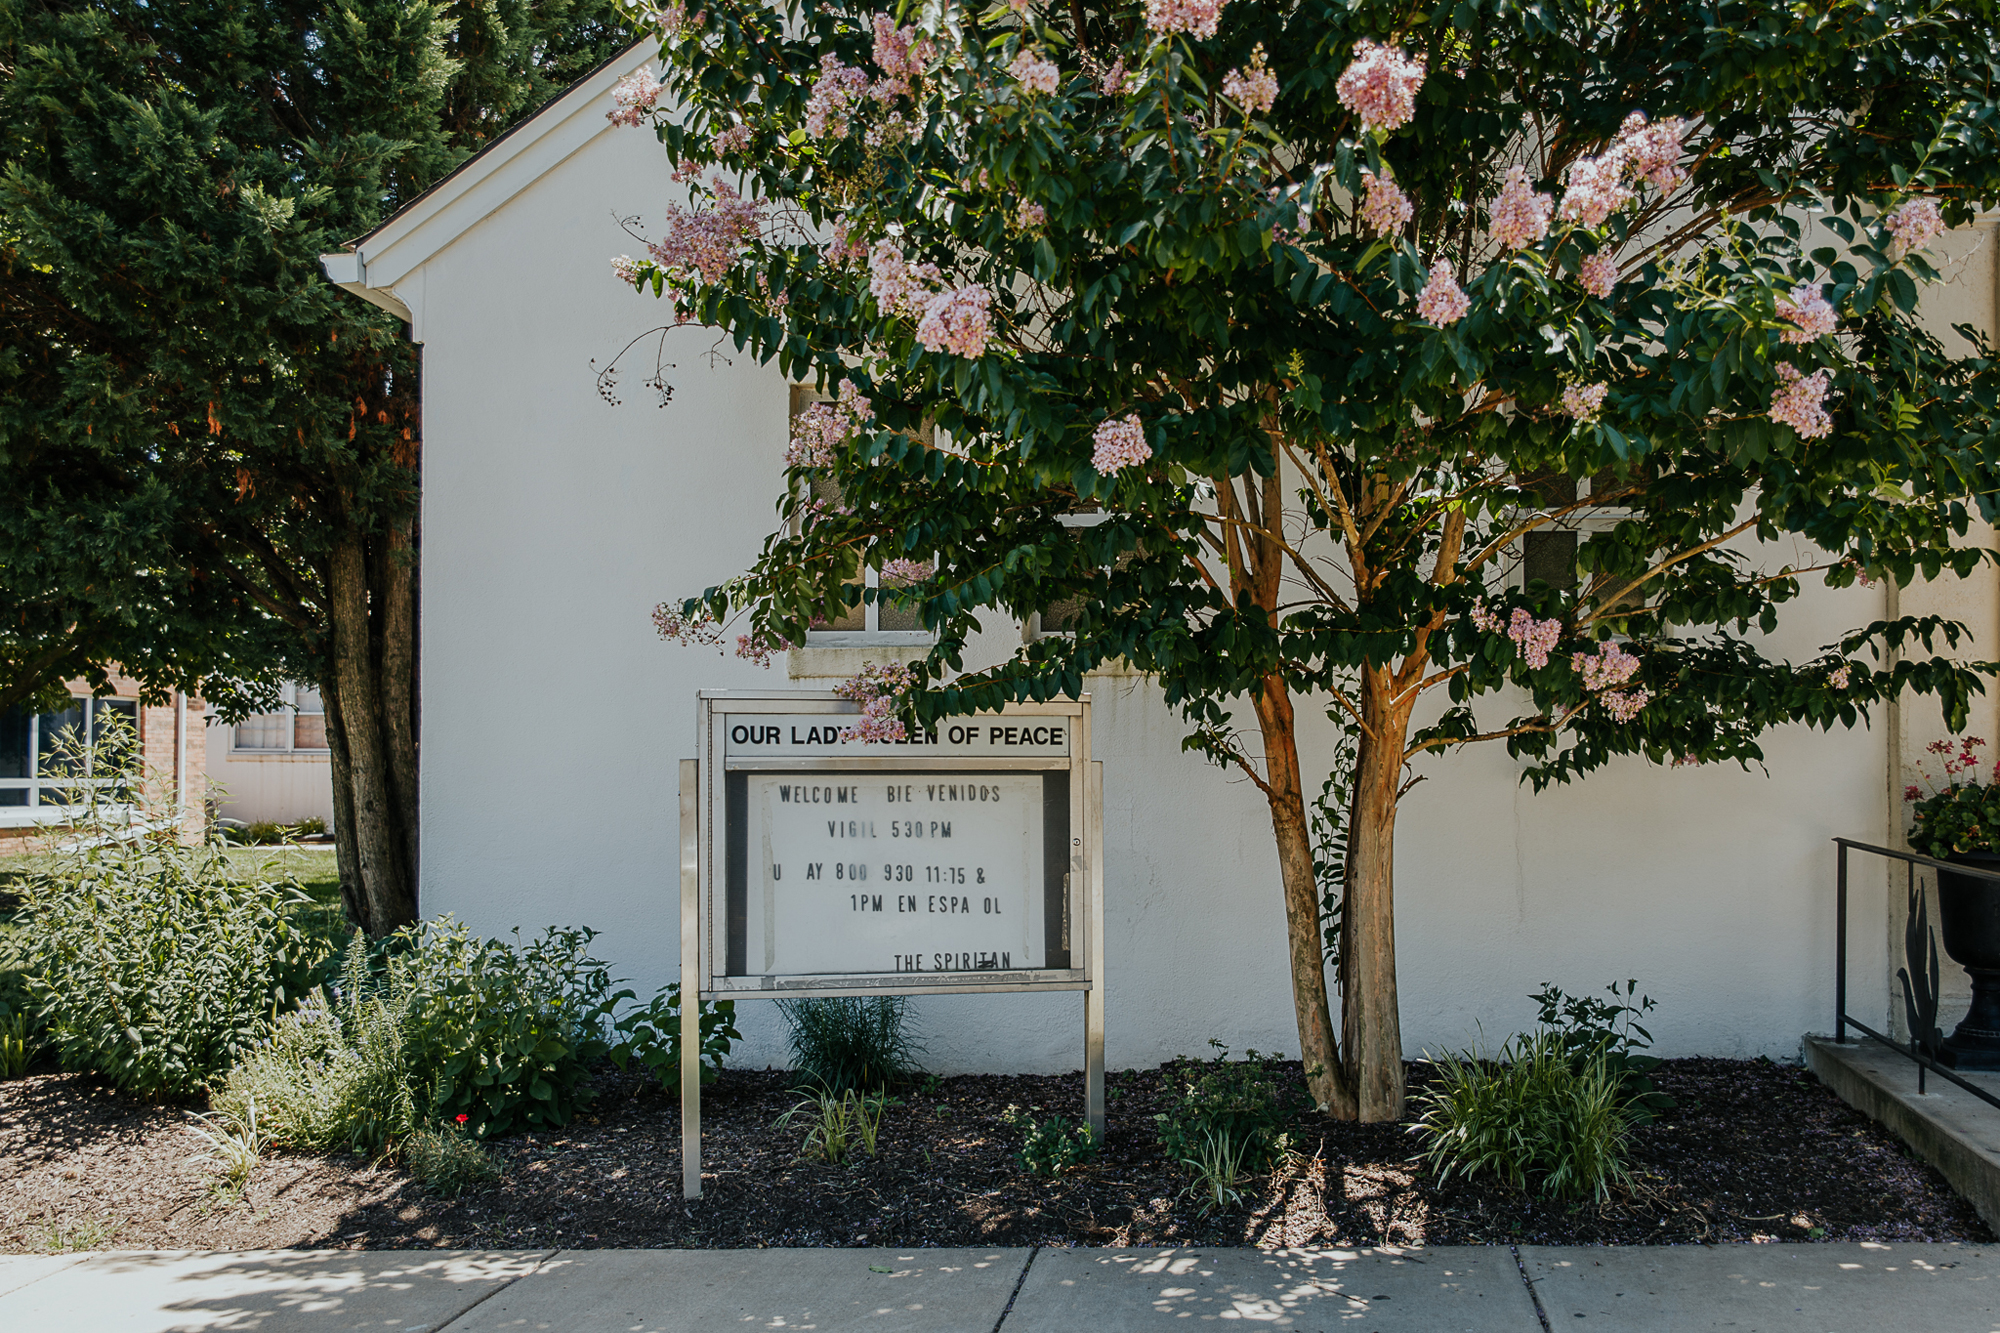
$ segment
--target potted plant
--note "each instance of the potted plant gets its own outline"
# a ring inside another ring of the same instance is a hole
[[[1961,1069],[2000,1070],[2000,882],[1938,869],[1939,916],[1945,952],[1966,970],[1972,981],[1972,1002],[1964,1019],[1944,1042],[1939,1061]],[[1983,870],[2000,872],[2000,765],[1990,782],[1981,782],[1977,749],[1986,744],[1978,737],[1965,737],[1955,743],[1937,740],[1927,748],[1943,767],[1943,780],[1934,779],[1924,764],[1917,765],[1924,784],[1906,787],[1905,800],[1914,806],[1909,843],[1918,853]]]

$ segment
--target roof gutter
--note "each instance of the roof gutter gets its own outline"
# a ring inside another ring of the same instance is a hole
[[[372,287],[367,282],[366,265],[362,255],[357,251],[320,255],[322,266],[328,278],[336,285],[383,309],[407,324],[414,324],[413,313],[393,289]]]

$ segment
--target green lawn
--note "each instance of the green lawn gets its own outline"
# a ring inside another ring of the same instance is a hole
[[[300,907],[298,920],[310,929],[325,934],[337,947],[345,943],[350,930],[341,906],[335,853],[331,846],[322,847],[235,847],[224,849],[223,856],[232,876],[239,879],[294,879],[313,901]],[[46,855],[14,856],[0,861],[0,903],[5,903],[14,882],[49,864],[53,857]],[[5,953],[5,934],[12,930],[15,911],[10,907],[0,905],[0,953]]]

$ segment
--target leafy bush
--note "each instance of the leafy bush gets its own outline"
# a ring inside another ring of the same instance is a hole
[[[1177,1059],[1169,1077],[1182,1086],[1179,1099],[1168,1112],[1155,1115],[1160,1141],[1169,1158],[1198,1171],[1198,1163],[1221,1160],[1234,1163],[1239,1174],[1267,1170],[1283,1156],[1289,1143],[1282,1129],[1294,1107],[1294,1096],[1281,1086],[1257,1052],[1250,1050],[1241,1062],[1230,1062],[1222,1043],[1210,1040],[1218,1055],[1208,1063]]]
[[[800,1082],[838,1093],[853,1089],[884,1089],[913,1073],[920,1045],[906,1030],[908,1002],[905,996],[784,1000],[777,1005],[787,1025],[793,1069]]]
[[[616,1004],[631,992],[614,993],[607,966],[587,953],[594,931],[550,926],[538,939],[510,944],[474,936],[466,925],[447,917],[398,932],[388,956],[388,988],[403,1006],[408,1062],[433,1084],[426,1120],[468,1115],[472,1132],[484,1137],[528,1126],[566,1124],[589,1099],[588,1068],[613,1050],[607,1034]]]
[[[801,1159],[815,1158],[836,1165],[846,1161],[857,1146],[871,1157],[876,1155],[880,1130],[889,1100],[884,1092],[865,1093],[853,1087],[837,1093],[823,1087],[813,1089],[775,1122],[779,1128],[799,1119],[810,1125],[799,1155]]]
[[[312,991],[295,1011],[277,1017],[265,1039],[243,1054],[211,1098],[214,1112],[243,1122],[254,1108],[272,1142],[316,1152],[343,1149],[373,1152],[384,1150],[417,1128],[420,1099],[428,1110],[429,1087],[419,1094],[404,1035],[404,1004],[372,975],[369,949],[358,930],[347,949],[337,987]]]
[[[25,933],[18,929],[0,928],[0,1079],[16,1078],[25,1073],[42,1047],[43,1028],[39,1003],[32,995],[24,952]]]
[[[64,1067],[102,1072],[122,1088],[147,1096],[189,1095],[209,1083],[258,1037],[270,1016],[290,1009],[313,986],[326,953],[324,943],[299,929],[290,915],[307,898],[293,883],[238,881],[212,849],[182,847],[170,837],[128,840],[92,836],[87,829],[48,871],[28,876],[24,896],[31,984]]]
[[[1978,749],[1986,744],[1982,738],[1966,736],[1953,741],[1938,740],[1926,746],[1928,753],[1941,762],[1943,776],[1934,775],[1925,761],[1919,761],[1916,768],[1923,786],[1913,784],[1905,789],[1904,801],[1912,803],[1913,825],[1907,837],[1913,851],[1944,860],[1957,853],[1992,852],[2000,845],[2000,765],[1995,765],[1995,781],[1981,782]]]
[[[303,818],[290,828],[291,836],[298,839],[323,837],[326,833],[326,825],[324,819],[317,817]]]
[[[1437,1079],[1413,1099],[1422,1113],[1411,1129],[1422,1139],[1421,1158],[1443,1179],[1491,1172],[1510,1186],[1557,1198],[1607,1197],[1612,1188],[1629,1185],[1631,1176],[1624,1159],[1634,1113],[1620,1076],[1603,1051],[1576,1062],[1559,1034],[1548,1030],[1512,1039],[1494,1062],[1471,1055],[1448,1054],[1436,1061]]]
[[[1029,1174],[1046,1179],[1058,1178],[1074,1166],[1095,1159],[1102,1145],[1099,1137],[1088,1123],[1074,1123],[1058,1113],[1037,1121],[1018,1106],[1009,1106],[1002,1117],[1006,1124],[1023,1132],[1023,1143],[1017,1159]]]
[[[1635,1122],[1645,1122],[1676,1106],[1673,1098],[1656,1089],[1649,1075],[1662,1063],[1659,1058],[1644,1053],[1652,1044],[1650,1032],[1638,1020],[1658,1005],[1647,996],[1636,996],[1636,979],[1630,979],[1622,985],[1614,981],[1605,988],[1610,1001],[1591,996],[1570,996],[1549,982],[1530,997],[1538,1003],[1538,1027],[1551,1034],[1580,1073],[1585,1062],[1600,1058],[1626,1091]]]
[[[679,1090],[681,1075],[681,1007],[679,983],[673,983],[657,994],[647,1006],[629,1011],[613,1024],[617,1037],[609,1054],[621,1070],[636,1064],[647,1068],[668,1092]],[[734,1026],[734,1001],[699,1001],[699,1029],[702,1084],[707,1085],[720,1071],[727,1053],[742,1034]]]
[[[494,1181],[502,1172],[492,1155],[463,1127],[467,1117],[462,1115],[453,1122],[437,1128],[419,1127],[413,1131],[403,1145],[404,1163],[412,1176],[438,1193],[455,1198],[469,1187]]]

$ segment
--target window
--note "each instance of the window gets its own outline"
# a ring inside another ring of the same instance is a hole
[[[324,707],[319,691],[310,685],[286,683],[283,687],[284,706],[277,711],[248,717],[233,726],[232,752],[267,754],[298,753],[324,754],[327,750]]]
[[[1522,537],[1517,573],[1522,586],[1540,581],[1559,591],[1575,590],[1579,580],[1577,560],[1581,542],[1591,534],[1611,530],[1631,512],[1620,505],[1613,503],[1569,511],[1550,525],[1537,528]],[[1600,492],[1622,489],[1626,482],[1610,470],[1581,482],[1569,477],[1550,477],[1526,483],[1549,511],[1563,509]]]
[[[1074,635],[1084,604],[1078,597],[1053,602],[1048,608],[1031,616],[1024,626],[1024,639],[1069,635]],[[1075,529],[1093,527],[1106,521],[1112,515],[1094,508],[1088,511],[1062,515],[1057,519],[1064,527]],[[1114,571],[1123,569],[1135,558],[1136,552],[1128,551],[1118,556],[1110,568]]]
[[[871,644],[917,645],[930,643],[932,636],[922,628],[920,614],[914,604],[863,601],[860,605],[837,608],[837,614],[810,629],[807,646],[861,646]],[[830,508],[838,508],[842,502],[840,487],[832,478],[815,476],[810,483],[810,499]],[[791,390],[790,413],[795,418],[816,402],[826,401],[826,396],[806,387],[794,385]],[[847,582],[853,587],[876,588],[881,586],[878,570],[864,568]]]
[[[85,740],[94,745],[106,741],[106,730],[115,717],[122,717],[130,727],[129,738],[137,743],[137,701],[73,697],[66,710],[31,715],[16,708],[0,713],[0,809],[65,806],[81,781],[102,787],[116,785],[137,769],[137,750],[124,755],[99,755],[100,770],[80,773],[74,769],[72,745]]]

